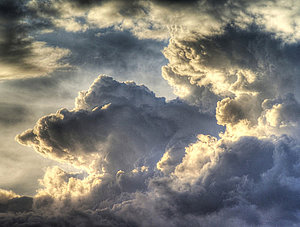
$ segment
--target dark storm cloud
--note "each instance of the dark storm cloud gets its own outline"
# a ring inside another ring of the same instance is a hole
[[[0,215],[0,222],[3,227],[20,226],[37,226],[48,227],[52,226],[56,227],[65,226],[80,226],[103,227],[119,226],[122,227],[132,227],[137,226],[133,223],[127,222],[116,216],[108,210],[88,211],[75,210],[71,212],[64,215],[54,214],[47,216],[43,215],[43,213],[30,212],[26,213],[21,213],[15,214],[11,213],[4,215]]]
[[[97,206],[102,209],[97,210],[81,209],[87,204],[73,207],[69,210],[65,210],[64,215],[51,214],[50,210],[42,212],[38,210],[34,212],[15,215],[13,220],[9,214],[2,215],[1,223],[16,223],[63,224],[75,225],[79,223],[89,224],[91,226],[115,225],[134,226],[181,226],[187,223],[191,226],[256,226],[293,225],[298,223],[299,201],[298,183],[299,179],[298,167],[300,159],[295,142],[287,137],[283,137],[276,141],[262,140],[252,137],[244,137],[233,143],[225,142],[217,146],[224,151],[209,154],[206,158],[200,155],[194,157],[192,163],[188,164],[188,159],[192,158],[193,152],[198,152],[196,149],[187,154],[172,178],[157,177],[151,180],[148,191],[144,194],[123,186],[120,188],[112,181],[103,182],[102,186],[92,193],[90,206]],[[211,162],[205,175],[193,174],[196,183],[188,183],[191,171],[199,171]],[[128,176],[122,180],[124,186],[137,183],[132,176]],[[113,209],[107,208],[113,204]],[[134,193],[129,196],[128,192]]]

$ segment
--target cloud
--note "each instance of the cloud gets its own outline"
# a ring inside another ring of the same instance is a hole
[[[278,223],[282,225],[291,225],[299,222],[299,208],[297,204],[298,192],[295,187],[299,181],[299,176],[297,167],[299,163],[298,146],[290,138],[284,137],[273,140],[259,140],[254,137],[243,137],[235,142],[229,142],[225,140],[218,140],[210,136],[200,135],[199,141],[187,148],[185,156],[170,178],[155,178],[150,180],[150,188],[146,195],[137,195],[134,200],[115,206],[116,212],[126,220],[136,221],[137,224],[147,226],[160,225],[181,226],[188,222],[192,226],[242,226],[272,226]]]
[[[254,26],[251,30],[244,30],[234,27],[228,27],[225,34],[205,37],[193,36],[180,39],[171,39],[169,44],[164,53],[169,62],[162,70],[164,77],[175,90],[178,95],[203,110],[207,109],[214,113],[216,107],[216,116],[218,123],[227,127],[225,135],[237,138],[243,135],[265,137],[274,134],[278,136],[285,133],[295,137],[295,132],[299,129],[295,114],[297,107],[293,110],[289,108],[290,116],[286,115],[283,120],[278,111],[282,106],[289,106],[292,101],[298,107],[299,94],[297,87],[299,87],[299,68],[295,61],[298,50],[298,44],[286,44],[267,33],[262,32]]]
[[[73,225],[79,222],[97,226],[97,219],[108,225],[153,226],[161,225],[180,226],[190,222],[192,226],[219,226],[260,225],[271,226],[277,223],[284,225],[291,225],[299,222],[298,192],[300,180],[298,172],[300,160],[298,153],[299,146],[297,140],[289,136],[274,136],[263,139],[252,136],[244,137],[236,135],[235,140],[225,134],[234,132],[227,126],[248,118],[249,110],[237,115],[235,105],[246,105],[250,101],[246,98],[240,97],[231,102],[226,98],[221,101],[229,103],[228,112],[235,117],[218,119],[226,125],[228,130],[219,139],[211,135],[221,131],[214,119],[207,115],[199,112],[197,107],[189,105],[179,99],[166,102],[164,98],[158,98],[144,86],[139,86],[132,82],[118,82],[107,76],[99,76],[88,90],[79,93],[73,110],[61,109],[56,113],[41,118],[34,127],[17,136],[17,140],[22,144],[32,146],[36,151],[49,158],[73,165],[82,171],[75,173],[66,172],[57,167],[49,168],[40,182],[42,186],[33,199],[32,211],[13,215],[15,221],[29,224],[35,220],[39,223],[66,223]],[[262,111],[268,119],[279,118],[281,122],[287,122],[285,111],[292,112],[289,122],[297,121],[298,106],[293,95],[285,98],[266,101]],[[1,223],[13,223],[11,214],[4,214]],[[195,137],[198,133],[197,142]]]
[[[7,126],[17,124],[25,121],[28,117],[29,111],[25,106],[17,104],[5,103],[3,102],[2,104],[0,101],[0,124]]]
[[[146,86],[139,86],[132,82],[120,83],[107,76],[100,76],[87,91],[80,92],[76,100],[75,109],[70,111],[65,109],[60,110],[55,114],[49,115],[40,119],[33,130],[28,130],[18,136],[17,140],[22,144],[34,147],[36,151],[49,158],[70,164],[85,171],[81,173],[68,173],[56,167],[47,169],[44,177],[40,182],[42,187],[34,198],[33,208],[34,212],[41,212],[48,217],[57,214],[56,210],[64,209],[69,206],[68,212],[83,206],[90,210],[93,206],[103,209],[114,204],[116,200],[120,202],[133,197],[136,191],[143,191],[147,189],[147,180],[155,173],[156,163],[160,160],[166,149],[176,158],[171,163],[161,162],[165,165],[160,169],[174,169],[184,155],[184,147],[191,143],[200,131],[215,134],[221,129],[213,117],[198,112],[197,108],[190,106],[178,99],[167,103],[164,98],[157,98]],[[23,219],[22,215],[18,218]]]
[[[158,98],[144,86],[137,86],[134,82],[119,83],[111,78],[102,76],[94,82],[88,91],[80,92],[76,100],[75,110],[60,109],[57,113],[41,118],[33,130],[28,130],[16,138],[22,144],[32,146],[39,152],[48,157],[73,164],[87,169],[96,168],[97,171],[115,173],[119,170],[130,171],[141,165],[153,165],[164,152],[164,148],[174,139],[179,140],[195,135],[201,130],[207,130],[211,133],[216,133],[218,128],[209,126],[215,122],[213,118],[200,113],[196,109],[178,101],[166,103],[164,98]],[[96,167],[90,165],[100,165]]]
[[[0,217],[1,215],[1,213],[8,212],[19,212],[30,211],[32,207],[32,198],[18,195],[11,191],[0,189]]]
[[[1,37],[0,45],[3,55],[1,61],[2,72],[1,77],[5,79],[40,76],[68,66],[64,58],[71,53],[66,49],[51,46],[36,40],[36,36],[45,32],[58,31],[63,28],[67,32],[83,33],[89,30],[113,28],[115,30],[129,31],[140,39],[149,39],[166,40],[171,37],[176,38],[190,37],[194,34],[201,36],[211,36],[225,34],[227,25],[233,25],[241,29],[249,29],[255,24],[261,31],[269,33],[274,37],[282,39],[286,42],[296,42],[298,38],[297,32],[298,20],[295,14],[297,5],[290,0],[284,7],[280,1],[254,1],[250,3],[246,1],[178,1],[170,3],[169,1],[90,1],[85,2],[64,0],[60,1],[55,0],[43,1],[32,0],[15,3],[4,1],[1,5],[3,13],[1,20],[3,24],[0,31]],[[279,13],[285,16],[278,18]],[[276,24],[274,20],[282,22]]]
[[[83,31],[89,28],[104,28],[113,27],[116,29],[129,30],[135,35],[140,38],[166,39],[170,36],[170,32],[183,30],[185,31],[197,25],[199,20],[203,22],[203,26],[202,31],[207,33],[215,30],[208,27],[212,26],[217,30],[220,26],[219,21],[206,12],[213,8],[205,3],[200,7],[201,2],[194,1],[190,1],[186,4],[182,2],[167,4],[167,2],[153,1],[125,1],[121,0],[113,1],[90,1],[85,4],[68,0],[62,1],[53,0],[49,2],[31,0],[28,5],[31,9],[37,12],[40,17],[49,19],[55,26],[74,32]],[[188,11],[193,17],[187,15]],[[190,18],[196,17],[195,20]],[[72,22],[67,24],[67,21]]]
[[[65,69],[70,67],[70,65],[66,63],[61,63],[58,61],[69,55],[70,52],[68,50],[60,48],[47,47],[44,42],[32,42],[27,48],[32,52],[28,54],[23,60],[23,62],[12,62],[5,63],[5,59],[1,65],[1,67],[3,70],[0,75],[0,77],[2,80],[33,77],[42,76],[52,72],[57,69],[65,68]],[[8,56],[3,56],[4,59]],[[3,45],[7,45],[4,42]],[[20,61],[20,59],[16,60]]]
[[[30,1],[28,6],[41,17],[51,21],[56,26],[73,32],[86,31],[84,25],[104,29],[108,27],[128,30],[139,38],[164,39],[171,37],[169,44],[163,51],[169,62],[162,70],[163,76],[174,88],[179,98],[167,102],[164,98],[159,98],[145,86],[129,82],[119,82],[107,76],[99,76],[88,90],[80,92],[75,101],[75,108],[71,110],[64,108],[39,119],[33,129],[28,129],[15,138],[20,144],[32,147],[43,156],[77,168],[78,172],[69,172],[58,167],[48,168],[44,176],[40,181],[41,187],[28,207],[21,213],[12,214],[8,212],[1,216],[0,223],[4,225],[22,224],[77,225],[160,226],[270,226],[278,225],[283,226],[299,225],[299,190],[300,186],[299,125],[299,46],[294,28],[297,28],[297,17],[292,20],[294,10],[283,7],[280,1],[213,1],[165,2],[149,1],[102,1],[98,3],[91,1],[87,2],[53,1],[44,2]],[[5,202],[11,201],[12,192],[4,192]],[[282,24],[273,22],[279,18],[279,11],[284,13]],[[58,21],[63,20],[71,22],[69,27]],[[4,206],[3,211],[14,211]]]
[[[20,197],[20,196],[16,194],[12,191],[8,191],[3,189],[0,189],[1,196],[0,199],[1,199],[0,202],[3,203],[4,203],[11,199]]]
[[[299,34],[298,30],[300,23],[298,12],[299,6],[300,6],[297,2],[291,1],[284,2],[279,0],[274,1],[261,1],[253,5],[249,8],[249,12],[256,18],[256,23],[262,27],[266,31],[274,33],[276,37],[286,40],[289,42],[294,42],[299,40]]]
[[[168,39],[171,36],[179,37],[187,33],[194,32],[203,35],[219,34],[223,33],[226,26],[232,24],[244,29],[250,27],[254,24],[259,25],[260,29],[270,33],[289,42],[294,42],[300,38],[297,29],[299,22],[297,15],[298,4],[291,0],[283,3],[282,1],[264,1],[260,0],[252,1],[201,1],[141,1],[137,0],[131,1],[125,1],[121,0],[113,1],[88,1],[84,3],[81,1],[71,1],[67,0],[61,1],[54,0],[50,1],[42,1],[32,0],[27,4],[31,9],[37,13],[40,17],[51,21],[54,26],[62,28],[72,32],[85,31],[86,29],[95,27],[102,28],[113,27],[117,29],[122,29],[129,30],[139,38]]]
[[[26,7],[26,2],[24,1],[15,2],[7,1],[2,1],[0,5],[0,10],[1,14],[0,19],[0,64],[1,67],[0,80],[12,79],[28,77],[34,77],[44,75],[57,69],[68,67],[68,64],[60,62],[60,60],[68,55],[69,51],[65,49],[47,46],[45,42],[35,41],[31,34],[35,31],[49,26],[46,22],[44,23],[42,18],[36,18],[34,12],[29,11]]]

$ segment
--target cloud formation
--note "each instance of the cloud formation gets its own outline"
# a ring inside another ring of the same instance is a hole
[[[228,28],[225,34],[209,37],[188,37],[184,39],[172,39],[164,52],[165,56],[169,59],[169,64],[163,67],[163,76],[175,89],[178,95],[195,105],[199,105],[202,110],[206,108],[211,111],[216,110],[216,117],[219,124],[227,126],[227,134],[233,130],[237,131],[231,136],[242,135],[268,136],[272,134],[294,134],[295,130],[287,129],[288,125],[296,126],[298,124],[294,113],[281,119],[283,116],[277,110],[281,109],[282,102],[287,102],[287,107],[292,101],[296,108],[290,112],[297,111],[298,107],[299,93],[298,88],[300,84],[298,75],[300,71],[296,59],[299,49],[298,44],[283,44],[281,40],[275,39],[272,35],[262,32],[256,28],[247,31],[236,28]]]
[[[295,43],[299,38],[298,30],[299,22],[297,15],[298,4],[291,0],[286,2],[279,1],[265,1],[261,0],[251,1],[166,1],[143,1],[139,0],[129,1],[118,0],[114,1],[86,1],[52,0],[48,1],[40,0],[30,0],[17,2],[3,1],[0,6],[2,12],[0,21],[2,25],[0,30],[1,38],[0,42],[1,50],[0,62],[2,70],[1,79],[7,79],[42,76],[62,68],[68,67],[65,57],[71,54],[69,50],[52,46],[38,40],[38,36],[43,33],[51,33],[63,29],[69,33],[84,32],[90,30],[112,28],[116,30],[129,31],[140,39],[149,39],[166,40],[171,37],[176,38],[190,37],[195,34],[199,37],[221,35],[226,33],[226,26],[233,25],[241,29],[249,30],[254,24],[262,31],[288,43]]]
[[[75,108],[71,111],[63,109],[52,115],[46,116],[40,119],[33,130],[27,130],[16,138],[20,143],[34,147],[36,151],[52,159],[68,163],[83,170],[79,173],[68,173],[56,167],[48,169],[41,183],[43,187],[39,190],[32,205],[33,213],[26,212],[16,216],[21,223],[30,216],[42,223],[65,223],[74,224],[78,221],[97,226],[96,220],[101,220],[107,225],[152,226],[163,225],[178,226],[188,223],[197,227],[201,222],[203,226],[213,225],[217,226],[224,222],[226,226],[250,225],[260,225],[271,226],[277,223],[288,225],[298,222],[298,184],[299,179],[298,168],[300,162],[298,152],[299,146],[296,140],[288,136],[274,137],[266,139],[259,139],[255,137],[240,137],[234,140],[226,136],[220,139],[200,133],[215,134],[220,130],[210,115],[201,114],[196,106],[190,106],[179,100],[167,102],[162,98],[157,98],[145,86],[138,86],[132,82],[120,83],[107,76],[100,76],[87,91],[81,91],[76,99]],[[10,215],[3,215],[2,223],[11,223]],[[198,142],[191,138],[199,133]],[[58,215],[61,209],[65,211],[65,216]],[[211,124],[215,124],[215,130],[211,130]],[[291,103],[294,97],[288,97]],[[71,217],[78,217],[73,222]],[[53,222],[48,221],[55,217]]]
[[[260,0],[252,1],[206,1],[202,0],[196,1],[143,1],[139,0],[129,1],[118,0],[114,1],[102,0],[104,1],[74,1],[66,0],[60,1],[56,0],[46,1],[31,0],[27,5],[32,10],[39,16],[50,21],[54,26],[66,29],[71,32],[85,31],[86,29],[96,27],[101,28],[114,27],[117,29],[131,30],[134,34],[140,38],[166,39],[173,35],[180,36],[187,32],[195,32],[202,35],[220,34],[228,24],[234,24],[239,27],[244,29],[255,24],[265,31],[270,33],[274,33],[277,38],[282,38],[289,42],[293,42],[299,39],[299,35],[297,29],[299,26],[299,19],[297,15],[298,4],[291,0],[283,2],[279,0],[275,1]]]
[[[92,168],[97,164],[96,171],[114,173],[120,170],[130,171],[137,167],[153,165],[152,162],[158,161],[166,146],[177,143],[184,139],[189,139],[203,130],[209,133],[217,134],[218,128],[213,117],[199,113],[197,109],[177,100],[167,103],[164,98],[158,98],[144,86],[138,86],[132,82],[120,83],[109,77],[100,76],[92,85],[88,91],[80,92],[76,100],[75,109],[71,111],[64,109],[59,110],[56,114],[46,116],[40,119],[34,129],[25,132],[16,138],[21,144],[32,146],[39,152],[48,157],[70,163],[79,167]]]
[[[84,204],[89,209],[93,206],[105,208],[114,204],[115,199],[122,203],[124,199],[133,198],[136,192],[146,190],[148,179],[159,173],[155,166],[160,162],[160,170],[166,173],[170,173],[182,159],[184,155],[184,147],[196,140],[195,136],[201,132],[217,135],[222,128],[216,125],[216,120],[211,116],[200,113],[197,108],[188,105],[179,99],[167,103],[164,98],[158,98],[144,86],[139,86],[132,82],[120,83],[107,76],[100,76],[87,91],[80,92],[76,100],[74,109],[70,111],[66,109],[59,110],[56,114],[49,115],[40,119],[33,130],[28,130],[18,136],[17,140],[22,144],[34,147],[36,151],[49,158],[70,164],[82,170],[82,173],[68,173],[56,167],[48,169],[41,183],[42,187],[34,198],[33,207],[34,211],[49,209],[44,215],[53,215],[56,209],[65,209],[67,205],[72,209],[77,209]],[[169,157],[160,160],[167,149]]]
[[[72,111],[65,108],[39,119],[33,129],[28,129],[15,138],[20,144],[32,147],[43,156],[76,168],[78,172],[70,172],[57,167],[48,168],[43,179],[40,180],[41,187],[33,198],[20,213],[3,213],[0,219],[2,225],[22,224],[108,226],[285,226],[299,225],[300,220],[300,157],[299,153],[300,145],[299,64],[298,17],[294,15],[298,7],[295,2],[267,1],[181,1],[174,3],[167,1],[67,1],[33,1],[28,2],[29,8],[56,26],[73,32],[84,31],[89,27],[102,28],[126,29],[140,38],[163,39],[171,38],[163,52],[169,63],[162,68],[162,75],[174,89],[179,98],[170,101],[157,97],[147,87],[130,82],[119,82],[108,76],[99,76],[88,90],[79,92]],[[3,191],[4,211],[12,211],[7,204],[22,200],[11,192]]]
[[[171,37],[180,38],[189,37],[193,34],[199,36],[211,36],[225,34],[227,25],[233,25],[241,29],[248,29],[255,25],[262,31],[271,34],[275,37],[289,43],[296,42],[299,38],[297,31],[300,23],[296,14],[299,5],[292,1],[285,3],[278,1],[206,1],[125,1],[121,0],[113,1],[84,1],[54,0],[49,1],[31,0],[17,2],[3,1],[0,6],[2,12],[1,21],[2,26],[0,30],[1,38],[0,44],[2,53],[0,61],[2,70],[1,79],[7,79],[42,76],[62,68],[68,67],[65,57],[71,54],[69,50],[52,46],[38,40],[38,36],[42,33],[51,33],[63,29],[69,33],[84,32],[90,30],[112,28],[116,30],[129,31],[140,39],[149,39],[166,40]]]
[[[3,0],[0,4],[0,65],[1,69],[0,76],[0,80],[15,79],[30,77],[42,76],[60,68],[64,68],[69,67],[69,65],[60,61],[70,53],[67,49],[47,46],[46,42],[36,41],[33,37],[35,31],[50,26],[50,25],[41,18],[37,18],[35,12],[29,11],[26,7],[26,1],[17,1],[19,2]]]

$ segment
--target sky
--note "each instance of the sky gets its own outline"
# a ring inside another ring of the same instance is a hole
[[[234,226],[300,226],[300,8],[300,2],[293,0],[151,0],[0,0],[0,226],[188,226]]]

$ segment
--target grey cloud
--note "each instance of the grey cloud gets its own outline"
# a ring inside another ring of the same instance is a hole
[[[50,99],[56,101],[55,105],[59,105],[58,98],[61,103],[66,103],[66,100],[72,102],[74,97],[76,97],[78,90],[88,87],[100,71],[122,80],[134,80],[140,83],[146,83],[149,87],[160,95],[165,95],[168,97],[174,97],[171,90],[163,78],[161,78],[161,65],[167,63],[161,52],[164,43],[148,40],[139,40],[127,32],[101,31],[104,33],[99,37],[95,36],[101,30],[95,30],[84,33],[74,33],[72,34],[61,31],[51,34],[40,35],[37,40],[47,42],[48,45],[53,46],[57,45],[60,48],[68,48],[72,53],[67,60],[73,65],[77,65],[77,67],[66,71],[56,71],[43,77],[27,78],[10,80],[2,82],[0,90],[3,95],[10,96],[10,100],[14,97],[19,101],[30,103],[40,101],[45,104]],[[63,107],[67,104],[59,104]],[[57,39],[62,41],[58,44]],[[55,111],[57,107],[56,108],[50,111]]]
[[[290,225],[299,223],[299,174],[300,157],[298,153],[299,147],[297,140],[287,136],[259,139],[255,137],[242,137],[234,141],[201,135],[195,143],[195,135],[203,132],[211,134],[221,131],[218,127],[208,130],[216,121],[207,115],[201,114],[196,108],[178,100],[167,102],[162,98],[158,98],[144,86],[138,86],[132,82],[121,83],[102,75],[92,85],[89,89],[78,94],[75,110],[62,109],[55,114],[46,116],[40,119],[33,130],[28,130],[18,136],[18,142],[35,147],[37,151],[54,159],[92,168],[94,170],[102,172],[101,183],[93,187],[86,195],[80,196],[74,201],[69,191],[82,187],[74,183],[75,180],[88,180],[82,176],[57,170],[43,180],[45,187],[34,200],[33,213],[18,214],[13,221],[9,213],[3,216],[2,223],[31,223],[30,217],[42,224],[54,223],[69,225],[84,223],[84,225],[97,226],[100,220],[102,225],[155,226],[180,226],[187,223],[191,226],[254,226],[272,226],[277,223],[281,225]],[[285,99],[269,101],[263,108],[272,107]],[[159,161],[167,150],[171,154],[165,161]],[[161,162],[160,168],[167,167],[165,172],[158,170],[157,162]],[[288,96],[289,103],[296,103],[292,96]],[[64,209],[64,215],[59,215],[55,212]],[[66,195],[59,191],[69,187]],[[88,156],[92,154],[100,154],[100,160],[95,156]],[[189,145],[184,155],[183,148]],[[91,166],[93,160],[97,160],[96,164]],[[76,213],[77,219],[72,218]]]
[[[163,70],[163,75],[193,107],[179,99],[166,102],[164,98],[159,98],[144,86],[138,86],[132,82],[120,83],[106,76],[99,77],[87,91],[79,92],[74,110],[63,109],[41,118],[34,127],[18,135],[17,139],[21,144],[34,147],[36,151],[50,158],[71,164],[88,171],[82,175],[71,174],[59,169],[48,170],[42,182],[43,186],[33,200],[33,211],[15,215],[7,213],[0,216],[2,225],[46,225],[134,226],[290,226],[299,224],[300,157],[297,136],[299,132],[299,43],[286,43],[257,26],[240,28],[234,25],[226,27],[223,34],[194,35],[173,38],[164,53],[170,62]],[[216,9],[212,15],[223,15],[221,11],[228,12],[226,7],[236,3],[229,17],[238,12],[247,2],[210,1],[209,6],[202,2],[205,11]],[[132,11],[118,1],[115,8],[124,17],[145,13],[138,8]],[[257,126],[258,137],[241,137],[242,133],[251,134],[256,128],[241,127],[232,132],[229,126],[235,126],[242,121]],[[197,133],[215,135],[222,130],[211,115],[217,105],[216,113],[219,123],[226,125],[227,129],[218,139],[211,136],[199,135],[199,141],[195,142]],[[113,35],[107,35],[110,44],[121,41]],[[172,4],[178,11],[186,3]],[[270,134],[259,133],[263,130],[269,130]],[[108,51],[109,58],[117,57]],[[133,47],[130,42],[124,49]],[[80,0],[73,4],[83,5]],[[125,36],[121,40],[131,41]],[[74,59],[78,64],[82,59]],[[200,113],[199,109],[209,114]]]
[[[35,11],[28,9],[27,5],[28,1],[7,1],[5,0],[0,2],[0,34],[1,38],[0,43],[0,63],[2,70],[0,74],[1,80],[29,77],[40,76],[59,68],[66,67],[68,65],[58,62],[69,53],[67,50],[47,47],[44,43],[35,41],[33,37],[35,32],[52,26],[50,21],[47,20],[38,16]],[[45,60],[53,63],[53,65],[45,64]],[[48,56],[50,52],[53,56]]]
[[[159,5],[162,4],[160,5],[167,6],[173,5],[182,6],[180,7],[185,6],[192,6],[196,4],[202,2],[198,0],[185,0],[187,1],[181,0],[174,1],[170,0],[163,0],[161,1],[157,0],[152,1]]]
[[[262,111],[261,103],[257,98],[250,95],[242,95],[235,99],[226,98],[219,102],[216,110],[218,123],[223,125],[230,124],[236,124],[243,120],[247,120],[251,123],[253,124],[257,124],[257,121]]]
[[[58,215],[46,216],[41,213],[27,212],[29,213],[19,213],[16,215],[11,214],[1,215],[0,213],[0,221],[1,225],[5,227],[16,226],[37,226],[48,227],[52,226],[56,227],[63,226],[89,226],[102,227],[119,226],[123,227],[130,226],[136,226],[132,223],[124,222],[121,218],[116,217],[115,215],[110,212],[105,210],[101,211],[82,211],[78,210],[78,211],[74,210],[74,211],[67,213],[63,215]]]
[[[19,26],[18,23],[21,18],[25,16],[24,7],[24,1],[17,2],[11,1],[1,1],[0,9],[1,15],[1,24],[2,24],[0,32],[2,40],[4,38],[4,42],[2,41],[0,46],[1,54],[1,61],[5,61],[9,63],[14,63],[14,62],[18,63],[24,58],[30,54],[30,50],[29,45],[31,42],[27,40],[23,40],[27,31],[26,27]]]
[[[25,132],[17,137],[20,143],[32,146],[39,152],[54,159],[65,161],[79,165],[89,165],[90,155],[100,155],[98,170],[105,169],[110,173],[115,173],[119,170],[129,171],[137,167],[145,165],[152,167],[161,157],[167,145],[173,140],[180,140],[186,138],[190,138],[202,131],[210,133],[218,133],[219,126],[212,127],[215,121],[213,117],[199,113],[197,109],[177,100],[168,103],[162,98],[158,98],[144,86],[138,86],[132,82],[120,83],[108,77],[99,77],[88,91],[81,92],[76,101],[76,109],[71,111],[63,109],[52,115],[46,116],[40,119],[34,129]]]
[[[11,212],[17,213],[18,212],[28,212],[32,210],[32,206],[33,200],[31,197],[27,197],[23,196],[24,197],[15,198],[11,199],[4,203],[0,203],[0,213]]]
[[[224,34],[204,37],[188,37],[181,39],[175,39],[171,40],[168,47],[164,51],[166,58],[169,59],[169,64],[163,67],[163,76],[174,88],[177,92],[179,96],[205,109],[205,107],[213,111],[218,101],[217,112],[217,118],[220,124],[229,124],[234,125],[242,120],[246,120],[253,125],[257,124],[258,119],[263,113],[262,105],[264,100],[278,98],[290,93],[294,95],[296,100],[299,100],[299,89],[300,83],[299,76],[300,70],[298,62],[299,43],[288,44],[274,38],[271,34],[260,31],[257,27],[253,26],[251,30],[244,30],[234,27],[228,27]],[[187,94],[184,93],[180,94],[180,90],[188,90]]]
[[[153,92],[149,91],[145,86],[138,86],[132,82],[122,83],[115,81],[109,77],[102,76],[97,79],[88,91],[79,93],[76,103],[76,109],[71,111],[63,109],[52,115],[41,118],[33,130],[29,130],[18,136],[20,143],[32,146],[40,153],[56,160],[69,162],[78,166],[89,166],[93,160],[97,162],[91,168],[106,174],[101,179],[102,183],[94,188],[87,196],[80,200],[80,204],[74,203],[65,198],[57,201],[51,195],[43,195],[34,199],[34,212],[45,210],[43,221],[48,219],[52,210],[69,207],[67,212],[80,209],[105,209],[134,198],[135,192],[146,192],[149,179],[158,173],[155,166],[167,148],[172,150],[176,157],[174,162],[166,164],[174,168],[181,160],[184,154],[184,147],[195,140],[194,136],[201,132],[216,134],[221,129],[216,124],[216,120],[209,116],[199,113],[197,109],[179,100],[174,100],[170,102],[165,102],[164,98],[156,98]],[[60,178],[57,182],[64,184],[70,182],[70,178],[75,177],[60,173],[45,181],[54,183],[56,178]],[[125,221],[132,227],[136,224],[131,221]],[[53,184],[45,186],[52,188]],[[95,154],[100,156],[88,156]],[[97,219],[97,215],[93,220]]]
[[[273,10],[279,7],[285,8],[279,1],[265,2],[261,0],[251,1],[234,1],[220,0],[208,1],[204,0],[178,1],[142,1],[138,0],[130,1],[119,0],[113,1],[71,1],[67,0],[61,1],[54,0],[50,1],[42,1],[32,0],[30,4],[33,10],[37,11],[37,14],[43,18],[49,19],[56,27],[63,28],[71,32],[85,31],[86,29],[95,27],[104,28],[112,27],[116,29],[129,30],[135,35],[140,38],[150,38],[162,40],[174,35],[179,37],[186,32],[190,34],[195,32],[202,35],[222,33],[228,24],[233,24],[241,28],[249,28],[253,23],[258,24],[261,30],[275,33],[276,37],[281,37],[287,40],[297,39],[297,34],[292,34],[291,30],[295,31],[299,24],[297,20],[292,18],[293,10],[289,8],[287,12],[283,10],[287,15],[279,25],[275,25],[270,21],[269,14],[274,14]],[[297,7],[297,3],[289,2],[288,4]],[[272,11],[268,12],[268,5]],[[284,25],[289,29],[283,29]],[[276,11],[274,17],[277,19]]]
[[[243,30],[236,28],[228,28],[224,34],[191,41],[183,41],[185,48],[191,48],[191,50],[196,51],[195,56],[200,57],[201,61],[198,65],[202,64],[207,67],[215,69],[228,70],[237,68],[253,70],[260,77],[265,77],[264,79],[268,80],[270,76],[277,81],[272,86],[278,86],[279,91],[286,92],[286,89],[292,89],[293,93],[298,82],[297,78],[298,66],[296,63],[299,50],[298,44],[284,44],[279,40],[273,38],[271,34],[261,32],[254,26],[252,30]],[[250,90],[257,88],[262,89],[267,89],[263,87],[256,83],[248,85],[249,86],[244,88]],[[195,59],[185,59],[189,62]],[[264,91],[268,93],[272,91]]]
[[[4,125],[5,126],[9,126],[24,122],[28,117],[30,113],[30,111],[24,105],[8,103],[0,102],[0,124]]]
[[[72,70],[65,72],[58,72],[50,73],[48,76],[31,78],[15,79],[4,81],[0,84],[1,94],[7,96],[11,102],[17,102],[23,105],[23,103],[30,104],[42,105],[38,103],[46,103],[50,105],[53,103],[54,106],[61,105],[61,102],[67,103],[67,100],[73,101],[73,97],[76,97],[77,92],[70,89],[74,87],[76,82],[71,81],[77,76],[78,72]],[[57,107],[55,107],[53,111],[57,109]],[[60,102],[57,100],[61,100]],[[55,103],[52,102],[55,101]]]
[[[289,225],[296,225],[299,221],[299,194],[292,184],[286,183],[292,178],[298,182],[299,176],[296,169],[299,162],[298,148],[290,138],[283,137],[274,143],[266,140],[258,140],[257,138],[245,137],[234,143],[225,143],[220,146],[225,150],[216,157],[217,162],[208,169],[205,177],[197,176],[200,178],[193,184],[188,184],[168,178],[155,178],[150,181],[150,189],[145,197],[138,197],[129,203],[125,204],[117,211],[124,218],[145,226],[157,225],[161,221],[161,225],[179,226],[188,223],[189,226],[260,226]],[[194,170],[203,165],[194,159],[193,166],[185,166]],[[131,211],[138,213],[139,217],[134,218],[130,215]],[[153,207],[150,217],[148,207]],[[157,223],[148,224],[155,218]],[[185,172],[184,167],[179,170]]]
[[[37,39],[48,43],[48,45],[69,49],[72,53],[68,58],[69,63],[77,67],[66,72],[55,72],[50,74],[45,78],[37,78],[18,81],[11,81],[8,85],[22,85],[21,90],[27,85],[33,88],[33,92],[41,90],[51,91],[53,83],[57,83],[58,87],[55,92],[56,93],[67,89],[72,92],[85,88],[90,85],[99,72],[99,71],[112,76],[117,79],[122,80],[133,80],[139,83],[145,83],[160,96],[174,97],[174,96],[166,81],[161,76],[161,66],[166,64],[166,60],[161,52],[165,43],[152,40],[141,40],[136,38],[129,31],[114,31],[111,29],[91,29],[83,33],[70,33],[60,30],[54,33],[39,35]],[[39,83],[34,81],[46,82],[50,83],[50,87],[45,87],[43,82],[39,88]],[[37,86],[37,88],[30,86],[32,84]],[[59,38],[59,43],[56,42]]]
[[[126,70],[130,69],[132,74],[142,68],[153,71],[158,74],[160,74],[159,67],[166,62],[160,50],[164,47],[164,42],[159,42],[152,40],[139,40],[127,31],[114,31],[110,29],[103,30],[97,29],[87,31],[84,33],[69,33],[62,31],[55,33],[40,35],[39,39],[47,42],[48,44],[53,45],[57,44],[57,39],[60,39],[59,47],[70,49],[72,54],[69,58],[70,63],[81,67],[85,67],[88,69],[93,68],[99,70],[99,68],[103,69],[112,68],[114,69],[113,73],[117,75],[120,73],[127,73]],[[152,67],[154,63],[156,67]]]
[[[181,98],[185,100],[192,105],[198,106],[200,111],[212,114],[214,114],[216,107],[216,103],[221,99],[210,90],[210,86],[204,86],[200,87],[195,83],[191,83],[191,76],[188,75],[188,73],[185,75],[179,75],[173,71],[171,67],[167,66],[162,66],[162,75],[165,80],[173,87],[174,93]]]

